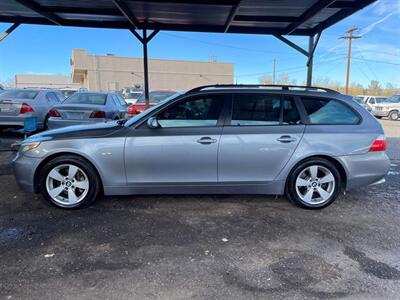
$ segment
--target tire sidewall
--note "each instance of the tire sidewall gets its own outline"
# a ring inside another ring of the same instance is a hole
[[[394,111],[390,113],[389,118],[389,119],[393,121],[397,121],[399,118],[399,113],[398,111]],[[395,114],[396,116],[398,117],[394,118]]]
[[[286,193],[289,199],[297,205],[304,208],[313,209],[320,209],[328,206],[334,202],[338,196],[341,190],[341,177],[339,172],[337,168],[334,164],[329,161],[325,159],[316,158],[306,160],[298,164],[293,170],[289,176],[287,183]],[[296,181],[299,174],[306,168],[313,165],[321,166],[327,168],[331,172],[335,179],[335,184],[334,191],[328,201],[318,204],[313,205],[303,201],[297,194],[296,189]]]
[[[40,191],[44,198],[51,204],[60,208],[69,209],[75,209],[85,207],[95,200],[99,192],[100,183],[99,182],[98,176],[93,166],[91,166],[88,162],[81,158],[73,156],[60,156],[46,163],[42,169],[40,173],[40,181],[39,179],[40,187]],[[64,164],[69,164],[77,166],[85,172],[88,178],[89,184],[89,189],[87,194],[83,200],[76,204],[72,205],[64,205],[53,200],[47,191],[46,184],[47,176],[51,170],[58,166]]]

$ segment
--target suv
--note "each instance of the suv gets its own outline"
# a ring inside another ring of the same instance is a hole
[[[124,123],[122,120],[93,125],[75,126],[46,132],[32,136],[23,142],[13,164],[17,181],[24,190],[32,192],[41,192],[44,198],[54,205],[64,208],[75,208],[87,205],[93,201],[101,191],[106,195],[151,194],[284,194],[298,206],[315,209],[330,205],[342,191],[382,182],[390,167],[390,162],[385,152],[386,142],[381,124],[369,113],[349,97],[328,89],[290,86],[216,85],[197,88],[163,102]]]
[[[385,117],[389,117],[389,119],[394,121],[400,119],[400,95],[394,95],[388,98],[383,102],[378,105],[376,105],[372,111],[373,115],[379,118]]]
[[[376,105],[378,105],[383,102],[387,99],[387,97],[381,96],[363,96],[361,95],[354,97],[354,101],[355,100],[365,107],[368,111],[372,111]]]

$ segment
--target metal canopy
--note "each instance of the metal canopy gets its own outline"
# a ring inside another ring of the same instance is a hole
[[[377,0],[231,0],[152,0],[144,1],[122,0],[1,0],[0,5],[0,22],[71,26],[105,28],[125,28],[185,31],[218,32],[256,34],[295,35],[309,36],[314,35]]]
[[[322,31],[377,0],[150,0],[146,1],[124,0],[0,0],[0,22],[15,23],[0,36],[0,41],[21,24],[31,24],[122,29],[129,29],[142,44],[143,48],[144,78],[144,90],[147,107],[149,105],[148,64],[147,45],[150,41],[160,30],[255,34],[266,34],[274,36],[307,57],[307,86],[311,86],[312,82],[313,56]],[[308,50],[303,49],[283,36],[286,35],[309,36]],[[147,30],[154,30],[151,34],[147,36]],[[136,30],[142,30],[141,36]]]

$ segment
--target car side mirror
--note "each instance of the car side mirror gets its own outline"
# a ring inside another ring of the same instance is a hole
[[[147,126],[152,129],[158,128],[161,127],[156,117],[150,117],[147,121]]]

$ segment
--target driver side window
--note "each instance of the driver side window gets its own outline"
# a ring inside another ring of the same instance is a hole
[[[224,96],[216,95],[206,95],[201,97],[188,99],[177,103],[159,114],[157,118],[159,123],[163,128],[170,127],[189,127],[212,126],[216,126],[220,115],[224,100]]]

